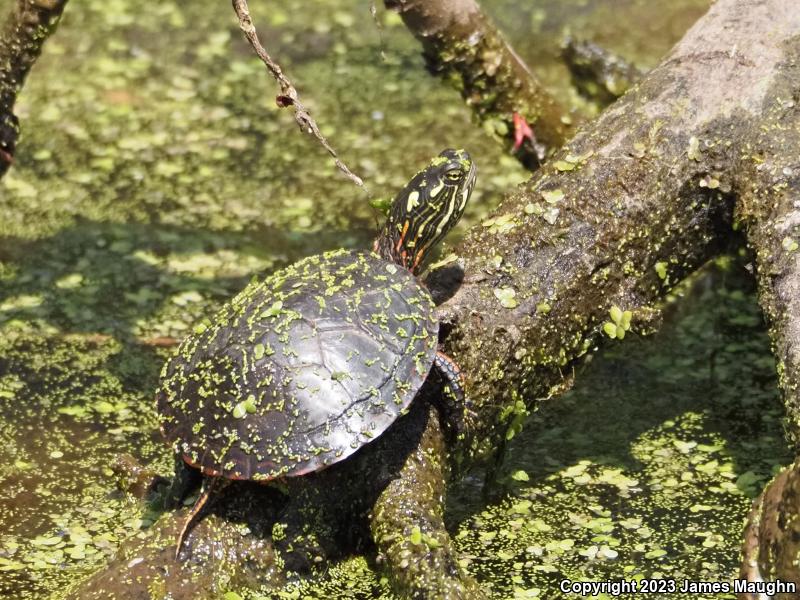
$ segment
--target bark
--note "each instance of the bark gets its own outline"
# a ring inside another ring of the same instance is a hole
[[[765,157],[753,153],[757,139],[766,145],[784,124],[778,117],[798,110],[785,104],[795,98],[800,82],[796,71],[800,26],[796,0],[718,0],[656,69],[578,135],[528,182],[508,196],[493,217],[471,231],[457,250],[459,259],[429,276],[432,291],[444,302],[439,309],[447,336],[444,343],[466,375],[470,412],[464,435],[446,450],[436,439],[423,438],[419,450],[437,465],[450,458],[464,468],[494,456],[540,399],[553,396],[569,386],[573,366],[602,340],[616,344],[626,329],[625,311],[631,311],[631,329],[644,334],[657,323],[657,303],[675,283],[715,254],[732,238],[734,203],[744,219],[746,201],[754,195],[751,177]],[[765,218],[747,218],[749,240],[759,246],[783,239],[770,211],[777,197],[763,194]],[[775,263],[759,257],[760,278],[769,278]],[[800,154],[793,137],[792,146],[776,148],[790,160]],[[139,547],[137,557],[157,564],[159,555]],[[775,337],[779,340],[796,339],[790,333]],[[772,321],[782,323],[778,306]],[[788,268],[791,260],[782,258],[781,268]],[[779,281],[775,293],[784,293]]]
[[[767,115],[755,138],[739,148],[742,191],[737,204],[737,217],[746,231],[749,245],[755,250],[760,303],[770,326],[773,348],[778,364],[779,382],[787,409],[788,432],[796,448],[800,445],[800,151],[800,39],[796,38],[786,45],[787,54],[778,79],[765,100]]]
[[[195,600],[217,600],[231,589],[254,588],[266,581],[279,585],[286,583],[269,543],[252,535],[244,535],[242,526],[212,514],[200,521],[192,533],[191,555],[184,560],[175,560],[175,540],[186,516],[186,509],[165,516],[149,529],[125,541],[107,566],[65,593],[66,600],[149,600],[153,598],[181,598]]]
[[[439,422],[439,416],[435,408],[429,408],[425,428],[419,448],[407,458],[398,475],[381,493],[374,505],[370,522],[373,539],[378,550],[378,562],[386,564],[394,579],[394,586],[411,598],[435,598],[439,600],[486,600],[474,578],[464,576],[451,540],[444,526],[444,504],[447,464],[444,438]],[[418,552],[421,544],[429,546],[423,553]]]
[[[534,139],[526,139],[516,152],[521,162],[530,168],[536,167],[547,152],[560,147],[571,133],[570,120],[566,112],[549,93],[502,36],[488,16],[484,14],[475,0],[385,0],[385,6],[400,13],[405,24],[421,43],[429,69],[443,78],[455,83],[464,98],[481,121],[490,121],[498,126],[494,129],[505,140],[515,143],[515,135],[522,135],[519,124],[515,122],[514,113],[522,117],[532,129]]]
[[[782,580],[800,585],[800,572],[797,565],[797,558],[800,554],[800,513],[797,509],[800,504],[800,464],[796,464],[780,473],[768,486],[756,501],[748,519],[742,551],[743,558],[739,577],[752,582]],[[764,597],[759,594],[740,593],[737,597],[741,600],[760,600]],[[795,594],[777,594],[774,600],[792,600],[798,596]]]
[[[800,33],[800,14],[793,0],[719,0],[657,67],[595,122],[584,129],[532,179],[507,197],[492,219],[471,231],[457,250],[464,283],[441,308],[442,318],[452,326],[445,348],[460,363],[477,418],[471,420],[461,453],[468,463],[488,454],[518,427],[518,417],[533,408],[538,399],[553,396],[569,384],[569,374],[578,359],[596,346],[606,322],[612,334],[618,328],[608,314],[612,307],[632,312],[632,329],[642,332],[650,328],[658,301],[671,286],[716,253],[731,236],[733,201],[744,180],[740,176],[743,139],[753,138],[773,116],[776,86],[787,77],[797,90],[797,76],[790,62]],[[798,153],[786,147],[787,157],[796,157]]]
[[[14,104],[27,76],[41,52],[45,41],[56,29],[67,0],[17,0],[0,34],[0,178],[5,174],[12,162],[19,133],[18,119],[13,112]]]
[[[778,364],[779,382],[786,409],[787,431],[796,450],[800,444],[800,157],[800,36],[786,43],[787,54],[781,72],[766,99],[767,117],[756,135],[740,148],[740,167],[742,191],[737,203],[737,216],[746,231],[748,242],[755,252],[760,303],[769,323],[774,353]],[[800,462],[796,462],[770,484],[755,506],[746,531],[742,574],[750,580],[790,581],[800,585],[800,478]],[[796,597],[796,594],[778,594],[778,598]]]
[[[635,65],[627,61],[623,58],[591,42],[576,40],[569,38],[562,50],[562,57],[570,70],[574,84],[583,95],[604,106],[611,103],[621,96],[636,82],[644,76],[644,72]]]

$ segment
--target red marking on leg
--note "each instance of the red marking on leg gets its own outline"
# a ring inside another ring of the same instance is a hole
[[[414,262],[411,269],[413,273],[414,272],[415,272],[421,261],[425,252],[427,249],[427,247],[424,247],[417,252]]]

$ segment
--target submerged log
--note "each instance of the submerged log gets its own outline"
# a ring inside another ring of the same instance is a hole
[[[583,95],[604,106],[611,103],[621,96],[636,82],[644,76],[644,71],[621,57],[591,42],[569,38],[562,49],[562,57],[570,70],[573,83]]]

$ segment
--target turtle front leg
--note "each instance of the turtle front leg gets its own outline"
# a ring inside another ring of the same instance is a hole
[[[440,397],[439,407],[442,415],[442,420],[448,435],[457,438],[462,435],[465,427],[465,416],[468,406],[463,385],[464,381],[463,375],[454,360],[443,352],[438,351],[434,360],[434,367],[446,388]]]
[[[397,588],[415,600],[483,600],[485,596],[476,582],[462,571],[450,538],[443,521],[446,471],[446,461],[443,435],[436,411],[429,409],[425,431],[418,445],[408,456],[397,477],[380,493],[370,516],[370,530],[378,550],[378,560],[386,565]]]

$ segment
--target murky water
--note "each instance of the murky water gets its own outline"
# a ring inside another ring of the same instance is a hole
[[[166,352],[150,343],[164,336],[179,337],[254,276],[325,248],[366,246],[378,219],[365,195],[335,172],[324,151],[297,132],[290,116],[274,107],[275,88],[240,37],[228,2],[155,3],[145,11],[133,0],[88,0],[72,3],[19,101],[24,132],[15,167],[0,185],[0,594],[21,598],[59,597],[59,590],[102,563],[120,540],[147,525],[150,516],[117,492],[109,463],[124,450],[169,471],[169,458],[157,432],[151,396]],[[451,522],[468,565],[500,598],[557,597],[553,585],[560,577],[689,576],[710,579],[730,576],[736,563],[739,527],[749,500],[776,465],[788,462],[768,345],[750,288],[736,266],[710,272],[676,308],[666,332],[648,341],[631,336],[586,367],[574,392],[540,409],[511,450],[503,484],[486,508],[473,481],[466,482],[452,500]],[[472,120],[456,94],[425,74],[416,44],[394,16],[382,14],[381,32],[373,24],[366,1],[251,4],[256,23],[274,56],[282,62],[334,146],[377,196],[389,196],[430,157],[446,146],[466,146],[479,161],[479,184],[461,230],[480,219],[524,173]],[[519,50],[550,85],[580,111],[590,109],[571,92],[556,47],[566,33],[589,36],[644,65],[652,65],[704,9],[704,1],[585,0],[530,2],[484,2]],[[307,589],[334,597],[356,588],[369,598],[383,588],[362,559],[335,566],[327,580],[309,583]]]

